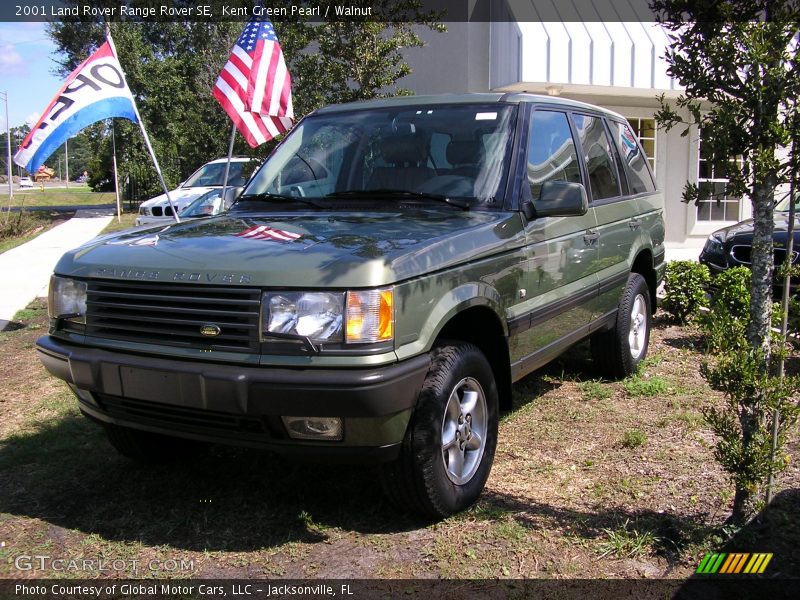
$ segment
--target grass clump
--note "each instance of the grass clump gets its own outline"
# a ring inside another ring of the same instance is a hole
[[[621,558],[635,558],[650,553],[652,546],[660,540],[650,531],[640,531],[631,527],[628,519],[621,526],[614,529],[607,528],[601,529],[607,539],[598,544],[597,549],[601,559],[607,556],[615,556]]]
[[[626,448],[632,449],[644,446],[647,442],[647,437],[645,433],[637,429],[633,429],[625,432],[622,439],[622,446]]]

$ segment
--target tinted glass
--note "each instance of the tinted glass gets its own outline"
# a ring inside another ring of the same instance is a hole
[[[535,201],[539,196],[543,183],[553,180],[582,183],[577,153],[566,114],[561,112],[537,111],[533,115],[528,146],[527,175],[532,197]]]
[[[620,192],[617,172],[612,157],[609,140],[601,119],[585,115],[573,115],[574,121],[577,128],[586,166],[593,200],[597,200],[619,196]]]
[[[631,194],[655,191],[655,187],[647,165],[647,159],[638,143],[635,135],[627,124],[609,121],[611,128],[617,138],[618,145],[627,177]]]
[[[401,196],[391,197],[387,192],[418,194],[421,202],[427,194],[499,204],[507,175],[517,107],[502,104],[484,105],[463,104],[459,105],[423,105],[322,114],[305,119],[292,131],[256,175],[245,192],[245,198],[266,194],[324,199],[332,202],[346,194],[350,203],[359,198],[366,203],[395,204],[408,199]]]
[[[193,187],[222,186],[223,184],[226,163],[206,164],[193,174],[186,181],[182,187]],[[231,162],[228,177],[228,185],[233,186],[243,186],[246,181],[243,171],[244,162]]]

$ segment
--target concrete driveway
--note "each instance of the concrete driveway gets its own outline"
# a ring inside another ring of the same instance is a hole
[[[50,277],[57,262],[65,252],[83,244],[97,236],[110,223],[115,208],[78,210],[75,216],[68,221],[49,230],[24,244],[0,254],[0,289],[0,330],[6,329],[16,312],[24,308],[36,297],[46,296]]]

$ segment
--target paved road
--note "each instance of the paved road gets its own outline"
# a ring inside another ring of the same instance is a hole
[[[2,281],[2,292],[0,296],[0,330],[4,329],[12,320],[15,313],[24,308],[36,297],[46,296],[50,277],[57,262],[66,251],[79,246],[97,236],[108,224],[112,218],[109,214],[99,215],[96,210],[79,210],[72,219],[47,231],[29,242],[0,254],[0,281]]]

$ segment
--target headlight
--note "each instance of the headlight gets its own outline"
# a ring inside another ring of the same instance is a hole
[[[262,298],[262,326],[264,337],[269,340],[270,335],[306,338],[312,342],[323,343],[373,343],[393,340],[393,293],[391,289],[381,290],[353,291],[333,293],[327,292],[266,292]]]
[[[263,321],[263,332],[307,338],[314,342],[341,343],[343,339],[343,317],[344,293],[311,292],[307,293],[297,292],[283,292],[279,293],[265,293],[262,300]]]
[[[85,282],[53,275],[50,280],[48,300],[48,313],[51,318],[62,318],[85,324],[87,287]]]
[[[721,253],[723,250],[725,238],[724,234],[719,232],[715,232],[710,235],[705,245],[705,251],[712,253]]]

